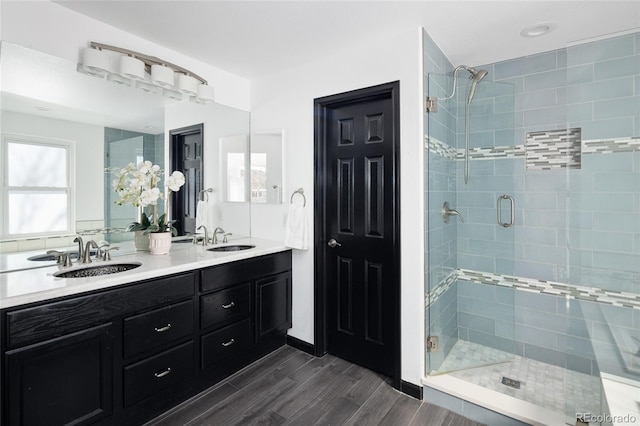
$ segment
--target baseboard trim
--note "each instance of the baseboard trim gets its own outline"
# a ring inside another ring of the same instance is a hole
[[[419,400],[423,400],[423,387],[405,381],[401,381],[400,389],[399,390],[404,393]]]
[[[314,345],[299,339],[292,336],[287,335],[286,344],[294,348],[302,351],[311,355],[315,356],[315,347]]]

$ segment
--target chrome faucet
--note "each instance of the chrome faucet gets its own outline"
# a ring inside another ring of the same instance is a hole
[[[202,240],[202,245],[204,246],[208,245],[209,238],[208,233],[206,226],[202,225],[201,225],[195,229],[198,230],[203,229],[204,231],[204,240]],[[194,236],[194,238],[193,243],[196,244],[200,241],[199,240],[197,236]]]
[[[457,210],[453,209],[451,209],[448,202],[444,202],[442,212],[443,219],[444,223],[448,223],[449,221],[449,216],[454,216],[454,215],[459,217],[461,222],[464,223],[464,219],[462,215]]]
[[[89,240],[86,244],[81,263],[92,263],[91,258],[91,248],[98,248],[98,247],[97,243],[93,240]]]
[[[218,227],[214,230],[213,237],[213,244],[217,244],[219,243],[218,238],[218,234],[225,234],[225,230],[220,227]],[[226,240],[226,236],[224,239]]]
[[[105,256],[103,255],[108,252],[108,248],[110,247],[110,243],[106,241],[102,240],[97,243],[98,244],[98,248],[95,259],[101,259]]]
[[[84,245],[82,237],[79,235],[77,235],[73,241],[78,243],[78,256],[77,258],[79,262],[81,262],[83,258],[84,253],[84,249],[83,245]]]
[[[45,253],[54,255],[58,264],[62,264],[63,267],[67,267],[72,266],[72,263],[69,252],[63,252],[55,250],[49,250]]]

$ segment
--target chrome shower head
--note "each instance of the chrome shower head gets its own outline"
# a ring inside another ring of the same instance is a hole
[[[467,98],[468,105],[472,100],[475,94],[476,87],[479,82],[487,76],[488,71],[484,70],[477,70],[473,68],[466,68],[469,73],[471,74],[470,79],[472,80],[470,89]]]
[[[471,74],[470,78],[478,82],[485,78],[487,76],[488,72],[489,71],[483,70],[477,70],[473,68],[469,67],[468,66],[467,71]]]
[[[485,70],[477,70],[471,67],[464,65],[460,65],[454,68],[453,75],[454,80],[452,93],[448,96],[441,100],[446,100],[451,99],[455,96],[456,90],[456,85],[455,80],[459,71],[463,69],[469,72],[470,76],[469,78],[473,80],[470,95],[467,96],[467,102],[471,102],[471,98],[472,99],[475,92],[475,85],[487,76],[488,72]]]

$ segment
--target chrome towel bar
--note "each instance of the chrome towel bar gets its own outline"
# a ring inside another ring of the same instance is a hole
[[[291,204],[293,204],[293,199],[296,194],[300,194],[303,198],[303,207],[307,206],[306,205],[306,198],[304,194],[304,189],[302,188],[300,188],[298,189],[292,193],[290,201]]]
[[[208,193],[212,193],[213,191],[213,189],[211,188],[207,188],[209,189],[199,191],[199,199],[204,193],[204,197],[202,197],[202,201],[208,201]]]

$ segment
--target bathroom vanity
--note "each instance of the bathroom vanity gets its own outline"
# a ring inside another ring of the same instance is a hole
[[[286,330],[291,327],[291,252],[278,243],[247,239],[256,248],[239,252],[212,253],[205,247],[182,244],[174,246],[169,256],[137,254],[116,259],[139,261],[143,266],[130,271],[99,277],[61,279],[51,275],[59,268],[53,267],[0,274],[0,312],[2,363],[2,425],[113,424],[141,424],[205,389],[286,343]],[[41,290],[32,280],[42,281]],[[19,294],[20,284],[28,289]]]

